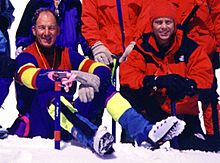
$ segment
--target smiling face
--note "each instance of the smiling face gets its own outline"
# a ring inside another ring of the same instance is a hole
[[[33,35],[36,36],[36,41],[41,45],[44,47],[48,48],[52,47],[55,43],[56,39],[59,34],[59,27],[56,21],[56,19],[52,13],[48,11],[44,11],[40,13],[39,16],[36,21],[36,26],[35,24],[32,28]]]
[[[157,41],[160,45],[169,43],[170,41],[170,39],[173,34],[175,30],[175,24],[172,18],[166,17],[160,17],[155,19],[154,19],[152,24],[153,32],[156,37]]]

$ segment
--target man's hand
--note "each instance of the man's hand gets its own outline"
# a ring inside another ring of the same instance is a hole
[[[121,63],[126,60],[127,57],[133,49],[136,43],[137,42],[131,41],[130,43],[126,48],[123,54],[119,60],[119,63]]]
[[[94,88],[95,92],[99,92],[100,80],[100,78],[96,75],[90,73],[79,71],[71,71],[71,73],[76,75],[76,76],[75,80],[79,82],[85,86],[89,86]]]
[[[179,75],[175,74],[168,74],[170,75],[158,76],[158,77],[155,82],[155,85],[159,88],[166,88],[166,93],[168,97],[172,100],[178,100],[182,99],[186,96],[191,96],[195,95],[197,87],[196,83],[194,80],[187,78],[185,78]]]
[[[61,83],[64,87],[64,89],[67,93],[69,90],[69,89],[74,81],[78,81],[79,82],[85,86],[91,87],[93,88],[95,92],[99,92],[100,80],[100,78],[96,75],[89,73],[80,71],[76,71],[74,70],[70,72],[66,71],[59,72],[55,71],[52,71],[48,73],[48,78],[54,81],[57,79],[60,79],[61,81]]]
[[[93,45],[91,49],[92,49],[93,54],[94,58],[95,61],[103,63],[107,65],[109,65],[113,62],[112,55],[112,54],[107,47],[105,47],[103,43],[100,41],[97,42]]]
[[[69,92],[69,88],[73,86],[72,85],[73,81],[76,81],[75,77],[76,78],[75,74],[71,74],[70,72],[66,71],[52,71],[47,74],[47,75],[49,79],[53,81],[60,80],[61,80],[61,84],[64,86],[64,90],[67,92]]]
[[[149,89],[150,88],[156,90],[162,88],[166,88],[166,93],[168,97],[172,100],[178,100],[182,99],[186,96],[192,96],[196,94],[197,92],[197,85],[195,81],[191,79],[187,78],[185,78],[177,74],[169,74],[167,75],[162,75],[157,77],[153,76],[146,76],[143,82],[144,86]]]
[[[98,76],[93,74],[88,73],[80,71],[74,71],[74,70],[70,72],[65,72],[66,74],[66,76],[61,79],[61,83],[66,87],[63,89],[68,90],[67,88],[71,87],[72,86],[72,82],[74,81],[78,81],[79,82],[85,86],[93,87],[95,92],[99,92],[100,80]]]
[[[22,46],[19,46],[16,50],[15,54],[16,54],[17,57],[24,49]]]
[[[80,101],[84,103],[91,102],[94,98],[94,92],[95,94],[94,88],[89,86],[84,86],[82,83],[79,87],[78,93]]]

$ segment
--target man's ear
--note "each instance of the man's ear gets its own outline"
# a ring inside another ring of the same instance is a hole
[[[32,32],[35,37],[36,35],[36,27],[34,26],[32,26]]]

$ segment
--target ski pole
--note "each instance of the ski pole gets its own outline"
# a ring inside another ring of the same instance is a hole
[[[54,137],[55,149],[61,150],[60,149],[60,142],[61,138],[60,123],[60,104],[61,88],[61,83],[60,79],[56,79],[55,82],[55,89],[54,87],[55,91],[55,110],[54,115],[55,113],[55,119],[54,124],[55,122],[54,126],[55,124],[54,129]]]
[[[171,114],[172,116],[176,116],[176,101],[172,100],[171,101]],[[172,147],[175,149],[178,149],[178,145],[179,147],[178,142],[178,141],[177,137],[174,137],[171,142],[172,143]]]
[[[173,100],[171,100],[171,114],[172,116],[176,116],[176,102]]]
[[[119,64],[118,59],[115,57],[117,56],[113,57],[113,66],[112,70],[111,79],[112,85],[116,87],[117,90],[117,79],[116,81],[117,77],[117,68]],[[116,142],[116,123],[112,117],[112,134],[114,138],[114,142]]]

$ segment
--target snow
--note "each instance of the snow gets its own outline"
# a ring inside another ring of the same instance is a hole
[[[10,136],[6,139],[0,141],[0,163],[25,163],[60,162],[65,162],[84,163],[91,162],[89,163],[110,162],[119,163],[123,162],[127,162],[132,163],[132,162],[141,163],[145,162],[150,163],[166,163],[170,162],[181,163],[215,163],[219,162],[220,158],[220,153],[216,153],[196,151],[189,150],[185,151],[180,151],[169,148],[169,143],[167,143],[157,150],[152,151],[142,147],[134,147],[129,144],[122,144],[119,142],[120,138],[120,128],[117,123],[117,140],[115,144],[114,143],[115,154],[104,157],[100,157],[98,156],[87,148],[82,147],[72,142],[61,142],[61,150],[54,150],[54,141],[49,139],[44,139],[37,137],[32,139],[24,138],[20,138],[16,136]],[[3,105],[4,109],[0,109],[0,124],[6,128],[10,126],[14,121],[17,116],[15,95],[14,82],[10,88],[10,93]],[[14,14],[16,18],[9,32],[11,41],[12,54],[12,58],[15,58],[14,54],[15,50],[15,32],[16,30],[24,9],[28,0],[11,0],[15,8]],[[105,113],[104,115],[103,124],[107,126],[109,130],[111,128],[111,119],[109,115]],[[217,76],[219,76],[220,70],[216,70]],[[219,93],[219,87],[218,90]]]
[[[43,139],[38,137],[31,139],[23,138],[19,138],[15,136],[10,136],[4,140],[0,140],[0,158],[1,158],[0,162],[7,163],[27,163],[34,162],[32,163],[53,162],[67,162],[84,163],[88,162],[92,163],[107,162],[122,163],[120,162],[138,163],[149,162],[158,163],[166,163],[175,161],[175,163],[211,163],[215,163],[219,162],[220,158],[220,154],[212,153],[208,152],[192,151],[183,151],[181,152],[177,150],[166,148],[164,148],[153,151],[140,147],[135,148],[131,145],[118,143],[114,145],[116,152],[112,155],[104,157],[100,157],[93,153],[88,149],[74,145],[71,145],[71,143],[64,143],[63,141],[61,145],[62,149],[58,150],[53,149],[54,142],[51,140]]]

